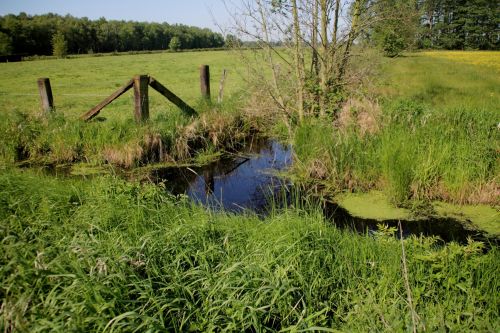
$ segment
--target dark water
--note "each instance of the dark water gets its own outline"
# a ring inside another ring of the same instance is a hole
[[[214,210],[224,210],[237,213],[252,211],[263,217],[268,214],[270,206],[282,208],[291,202],[298,203],[304,201],[315,202],[322,207],[326,218],[338,227],[350,229],[365,234],[372,234],[378,231],[378,225],[382,223],[390,227],[396,227],[399,235],[399,222],[401,222],[403,237],[414,235],[437,236],[446,242],[455,241],[466,244],[468,238],[484,241],[492,244],[499,245],[499,238],[487,238],[484,234],[461,222],[450,218],[430,217],[417,220],[405,221],[388,220],[382,221],[354,217],[348,211],[334,203],[311,199],[306,200],[298,189],[289,182],[278,176],[278,172],[286,169],[292,162],[292,150],[290,146],[284,145],[272,140],[252,140],[244,149],[237,154],[231,155],[211,164],[202,167],[192,168],[183,167],[155,169],[147,178],[156,182],[164,182],[167,190],[174,194],[185,194],[191,199]],[[52,174],[69,173],[66,169],[47,170]]]
[[[290,194],[291,184],[276,175],[277,171],[286,169],[292,162],[292,151],[290,146],[286,146],[271,140],[258,140],[253,142],[237,155],[216,162],[200,168],[168,168],[155,170],[151,176],[156,181],[164,181],[168,190],[175,194],[185,194],[194,201],[216,210],[223,209],[227,211],[238,213],[247,210],[263,215],[267,215],[270,202],[274,202],[274,206],[279,208],[290,202],[298,202],[289,197],[299,195],[300,191],[294,191]],[[382,222],[376,220],[354,217],[346,210],[334,203],[318,202],[322,207],[326,218],[338,227],[351,229],[361,233],[374,234],[377,230],[380,223],[397,228],[397,236],[400,232],[400,221],[403,237],[414,235],[437,236],[446,242],[455,241],[466,244],[468,237],[475,239],[497,244],[499,240],[486,238],[484,234],[456,220],[448,218],[430,217],[417,220],[405,221],[387,220]]]
[[[222,209],[232,212],[241,212],[247,210],[265,214],[269,206],[269,202],[280,195],[287,183],[275,174],[290,165],[292,157],[290,147],[271,140],[256,140],[247,145],[245,149],[237,154],[200,168],[168,168],[155,170],[152,175],[156,181],[164,181],[168,190],[175,194],[185,194],[193,200],[213,209]]]

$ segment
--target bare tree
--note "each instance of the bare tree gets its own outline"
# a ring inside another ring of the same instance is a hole
[[[264,83],[269,86],[268,90],[279,107],[297,115],[300,120],[311,114],[322,116],[333,114],[340,108],[345,89],[349,82],[347,78],[355,41],[369,22],[361,20],[371,1],[362,0],[241,0],[240,12],[234,14],[235,31],[243,40],[254,41],[259,47],[255,53],[264,57],[269,69],[258,71],[262,80],[264,72],[270,73],[270,82]],[[308,72],[305,65],[306,58],[311,60]]]

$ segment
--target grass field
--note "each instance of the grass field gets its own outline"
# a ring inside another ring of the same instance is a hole
[[[203,152],[231,147],[247,135],[250,124],[242,122],[238,107],[241,103],[240,92],[243,88],[244,68],[234,53],[226,51],[171,53],[93,57],[0,64],[1,71],[11,80],[0,85],[0,107],[2,111],[1,140],[4,144],[0,151],[4,161],[24,160],[35,164],[84,162],[96,165],[107,163],[128,167],[151,162],[169,162],[189,159]],[[100,114],[106,121],[94,121],[86,124],[79,120],[79,116],[93,107],[136,74],[151,75],[204,115],[200,120],[194,123],[161,95],[150,89],[150,108],[151,122],[138,126],[134,123],[132,91],[130,91],[104,109]],[[224,88],[225,102],[221,105],[207,105],[200,99],[199,68],[200,64],[210,64],[211,73],[212,97],[216,99],[222,69],[227,69],[229,73]],[[50,77],[57,111],[48,118],[41,114],[36,83],[36,77]]]
[[[210,52],[162,53],[153,54],[91,57],[53,60],[45,60],[11,63],[0,63],[0,69],[4,76],[10,78],[0,83],[0,109],[4,111],[39,112],[40,106],[36,82],[37,77],[50,77],[57,111],[74,118],[87,111],[137,74],[148,74],[156,78],[190,105],[197,105],[200,96],[199,79],[199,66],[203,64],[210,65],[212,89],[214,97],[218,89],[218,84],[224,68],[229,71],[224,93],[229,96],[239,91],[242,87],[244,69],[233,52],[227,51],[214,51]],[[131,92],[111,104],[103,111],[103,116],[116,117],[123,114],[129,118],[133,111],[133,99]],[[150,107],[152,115],[170,110],[170,104],[160,95],[153,91],[150,94]]]
[[[244,140],[249,132],[276,126],[285,127],[283,138],[293,142],[296,156],[291,175],[324,195],[375,190],[379,199],[369,207],[374,210],[382,201],[390,212],[390,204],[403,206],[413,214],[427,207],[460,217],[464,211],[449,203],[485,202],[489,211],[498,207],[500,133],[497,129],[500,79],[495,67],[447,59],[449,53],[417,54],[384,61],[375,86],[366,88],[374,99],[352,99],[336,121],[311,119],[299,125],[280,123],[266,113],[257,120],[245,112],[246,105],[239,91],[247,92],[245,67],[233,53],[221,52],[112,56],[0,64],[5,77],[0,86],[0,332],[82,332],[242,331],[327,332],[406,331],[497,332],[500,328],[499,305],[499,248],[486,249],[487,244],[471,241],[466,245],[444,243],[437,238],[413,237],[400,241],[386,227],[373,234],[361,235],[335,228],[325,220],[319,207],[297,201],[293,207],[275,210],[264,220],[252,215],[216,213],[169,194],[161,186],[125,181],[114,174],[77,179],[48,176],[36,169],[16,167],[19,162],[94,165],[108,163],[129,167],[152,162],[194,162],[197,153],[217,153]],[[102,112],[107,121],[79,122],[78,116],[137,73],[149,73],[201,111],[201,117],[190,120],[152,91],[151,123],[136,126],[132,116],[132,97],[124,96]],[[227,103],[209,106],[199,102],[198,66],[203,63],[211,65],[212,87],[216,87],[222,67],[230,70],[226,89]],[[36,77],[51,77],[57,110],[52,117],[39,116]],[[499,228],[498,221],[484,220],[492,234]],[[481,53],[481,57],[497,57],[497,53]],[[448,203],[430,206],[436,198]],[[478,210],[467,210],[473,216]]]

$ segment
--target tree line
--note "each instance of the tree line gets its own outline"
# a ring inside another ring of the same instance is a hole
[[[500,2],[497,0],[420,0],[418,5],[422,12],[421,27],[418,47],[425,48],[460,49],[498,49],[500,45]]]
[[[387,55],[394,56],[404,49],[437,49],[460,50],[468,49],[487,50],[498,50],[500,46],[500,0],[366,0],[366,9],[365,20],[376,18],[375,23],[366,29],[364,40],[382,47]]]
[[[0,54],[14,54],[49,55],[53,53],[53,38],[58,34],[64,38],[67,46],[67,52],[71,54],[152,50],[160,50],[172,47],[180,49],[214,48],[224,46],[224,37],[220,34],[207,29],[179,24],[155,23],[129,21],[107,20],[103,18],[94,21],[87,18],[77,18],[70,15],[63,16],[51,13],[42,15],[28,15],[24,12],[17,15],[10,14],[0,17]]]

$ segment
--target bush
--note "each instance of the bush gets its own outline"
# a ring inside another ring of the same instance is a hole
[[[181,47],[181,43],[179,38],[177,37],[173,37],[170,41],[169,45],[169,49],[172,51],[178,51]]]
[[[58,58],[65,58],[67,54],[68,46],[64,34],[60,31],[53,35],[52,39],[53,55]]]
[[[394,57],[399,56],[404,49],[405,47],[405,43],[403,37],[400,36],[394,32],[390,32],[386,33],[383,39],[382,46],[385,55],[389,57]]]

